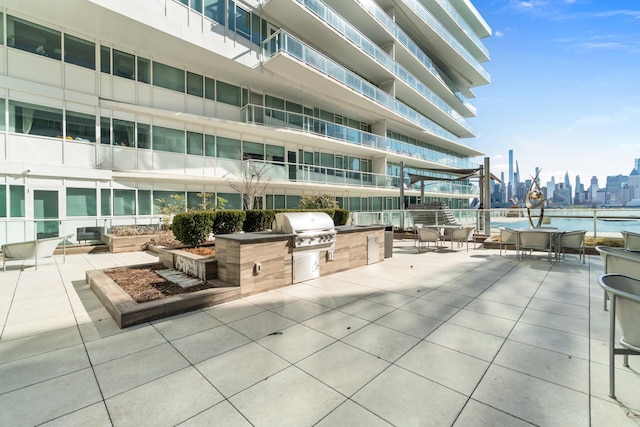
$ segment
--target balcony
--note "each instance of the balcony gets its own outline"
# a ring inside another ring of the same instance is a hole
[[[310,87],[345,103],[358,106],[357,110],[367,109],[381,120],[396,118],[397,126],[403,126],[409,132],[415,134],[416,126],[432,136],[427,142],[453,150],[462,149],[463,145],[459,137],[440,126],[374,85],[285,32],[281,30],[272,35],[263,42],[264,59],[263,65],[266,69]],[[368,105],[362,103],[363,98],[372,102]],[[451,144],[460,146],[452,148]]]
[[[338,141],[356,145],[366,148],[385,151],[389,159],[395,161],[420,160],[450,167],[461,168],[471,167],[469,158],[455,157],[450,154],[418,146],[362,131],[349,127],[318,119],[314,117],[250,104],[242,108],[246,123],[257,124],[277,128],[291,129],[297,131],[325,137]]]

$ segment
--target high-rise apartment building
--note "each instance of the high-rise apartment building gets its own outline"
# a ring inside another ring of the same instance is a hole
[[[224,208],[243,208],[242,198],[232,186],[259,170],[268,184],[257,205],[267,208],[293,208],[304,194],[332,193],[342,207],[355,211],[397,209],[402,186],[409,201],[416,201],[422,192],[399,171],[446,179],[456,177],[450,169],[475,167],[470,159],[483,154],[467,142],[477,134],[469,120],[476,115],[473,88],[491,81],[483,65],[490,55],[482,40],[492,31],[470,1],[364,0],[3,0],[0,4],[0,91],[5,113],[0,118],[0,242],[74,232],[78,227],[155,222],[162,204],[183,200],[185,209],[208,205],[218,196],[227,200]],[[451,207],[465,206],[478,189],[465,182],[429,181],[424,188],[425,198],[447,201]]]

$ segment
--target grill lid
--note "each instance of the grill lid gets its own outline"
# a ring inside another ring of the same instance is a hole
[[[274,232],[293,234],[297,235],[302,234],[310,235],[328,231],[335,232],[333,220],[329,215],[323,212],[287,212],[283,213],[276,213],[275,219],[272,228]]]

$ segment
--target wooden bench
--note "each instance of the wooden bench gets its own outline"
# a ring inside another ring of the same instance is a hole
[[[35,260],[35,266],[37,271],[38,260],[44,258],[52,257],[57,246],[61,243],[63,243],[63,261],[66,255],[66,240],[73,235],[69,235],[69,236],[40,239],[22,242],[3,244],[1,247],[3,258],[3,271],[6,271],[6,261],[14,259],[16,260],[33,259]]]

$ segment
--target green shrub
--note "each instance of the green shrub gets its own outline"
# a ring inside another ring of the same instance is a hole
[[[335,209],[340,207],[335,197],[329,194],[321,194],[313,196],[309,195],[302,195],[298,207],[305,210],[312,209]]]
[[[177,239],[186,245],[197,247],[206,241],[209,234],[213,229],[214,220],[216,213],[210,209],[206,211],[191,211],[180,213],[175,215],[172,222],[172,232]]]
[[[334,225],[338,226],[342,225],[346,225],[350,215],[350,211],[345,209],[341,209],[337,208],[339,209],[335,209],[335,213],[333,217],[334,223]]]
[[[252,210],[245,210],[246,216],[243,225],[243,231],[248,232],[253,232],[264,231],[270,229],[274,220],[276,211],[272,210],[261,210],[256,209]]]
[[[213,231],[215,235],[224,234],[233,234],[242,231],[245,218],[245,211],[239,210],[220,210],[222,211],[217,211],[213,225]]]

